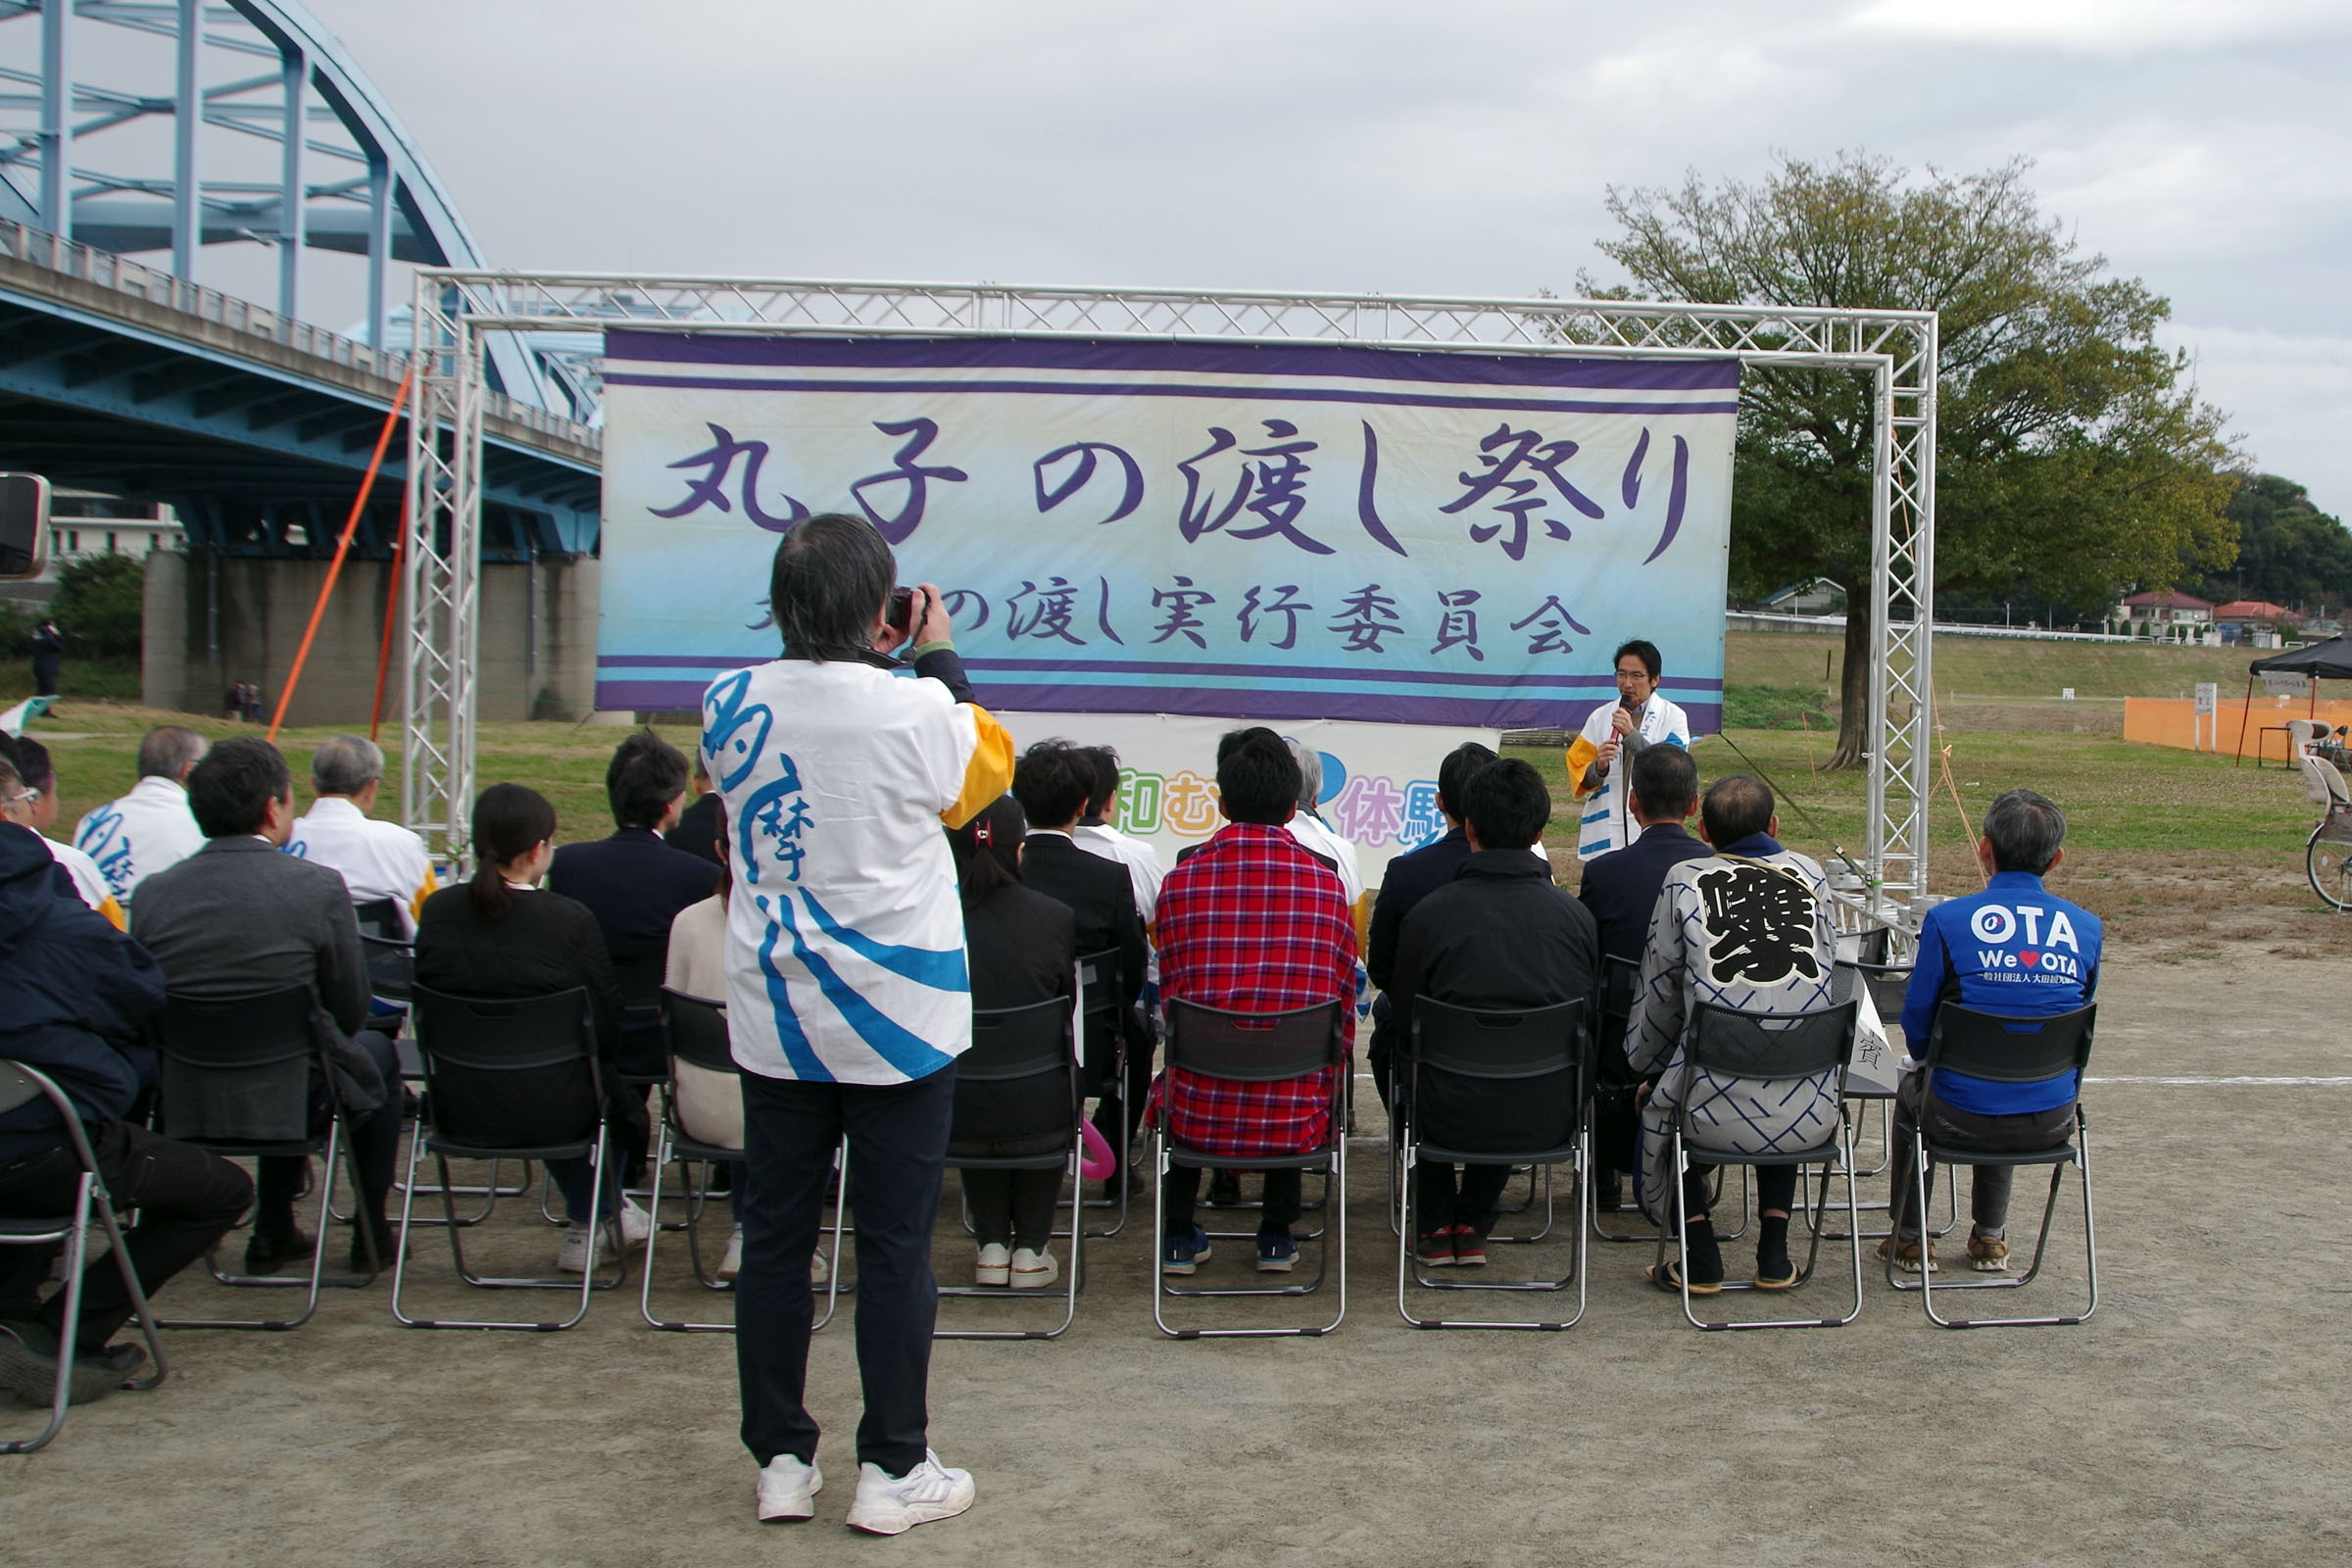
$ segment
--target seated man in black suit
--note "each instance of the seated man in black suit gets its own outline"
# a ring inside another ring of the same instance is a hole
[[[1380,993],[1373,1005],[1373,1036],[1366,1055],[1384,1106],[1390,1104],[1390,1073],[1396,1038],[1388,992],[1393,982],[1399,935],[1406,914],[1429,894],[1451,880],[1472,853],[1462,824],[1461,804],[1468,781],[1476,772],[1497,760],[1495,752],[1473,741],[1451,752],[1439,766],[1438,805],[1449,828],[1444,836],[1390,862],[1373,907],[1365,953],[1366,973]]]
[[[349,1264],[356,1271],[369,1266],[369,1237],[379,1264],[392,1259],[393,1236],[383,1208],[393,1176],[402,1118],[398,1056],[386,1035],[367,1028],[371,993],[353,906],[342,876],[323,865],[281,853],[295,822],[290,771],[277,749],[258,737],[238,736],[217,744],[186,775],[188,803],[207,841],[201,850],[141,883],[131,935],[159,961],[171,992],[210,1001],[312,987],[334,1028],[328,1038],[361,1173],[360,1210],[368,1230],[355,1230]],[[292,1203],[308,1162],[298,1155],[259,1158],[254,1225],[245,1251],[246,1272],[262,1275],[310,1256],[318,1243],[295,1226]],[[316,1086],[312,1126],[322,1129],[327,1105],[323,1084]]]
[[[1398,1037],[1408,1043],[1413,1005],[1421,998],[1478,1009],[1529,1009],[1590,997],[1596,985],[1600,955],[1592,915],[1571,895],[1551,884],[1547,863],[1529,854],[1550,817],[1551,798],[1534,767],[1516,759],[1496,761],[1475,772],[1463,790],[1462,810],[1469,850],[1452,879],[1418,902],[1398,936],[1392,999]],[[1497,1200],[1509,1176],[1509,1165],[1456,1165],[1425,1159],[1416,1169],[1417,1255],[1424,1266],[1483,1266]],[[1414,1114],[1435,1142],[1446,1142],[1446,1107],[1424,1097]],[[1479,1107],[1483,1136],[1510,1138],[1514,1129],[1496,1127],[1491,1107]]]
[[[1029,888],[1068,906],[1074,914],[1076,950],[1082,956],[1115,948],[1121,961],[1115,1021],[1094,1011],[1084,1021],[1085,1059],[1089,1083],[1100,1096],[1094,1123],[1123,1162],[1152,1076],[1151,1037],[1132,1014],[1146,975],[1147,942],[1126,866],[1079,847],[1072,834],[1096,786],[1093,760],[1065,741],[1049,740],[1030,747],[1017,761],[1011,790],[1030,822],[1022,858],[1022,877]],[[1129,1043],[1127,1084],[1109,1083],[1117,1040],[1123,1035]]]
[[[1637,754],[1631,766],[1629,810],[1642,830],[1629,845],[1586,862],[1579,897],[1596,920],[1602,955],[1641,963],[1653,911],[1668,872],[1678,863],[1709,856],[1709,848],[1683,827],[1697,807],[1698,777],[1694,760],[1680,746],[1651,746]],[[1632,1169],[1638,1121],[1634,1076],[1623,1062],[1622,1019],[1610,1024],[1596,1017],[1593,1024],[1600,1053],[1594,1106],[1595,1205],[1605,1212],[1621,1206],[1621,1172]]]
[[[699,747],[692,757],[692,781],[696,799],[684,808],[675,824],[663,834],[664,842],[709,863],[715,871],[724,867],[715,842],[722,825],[722,798],[715,789]]]
[[[659,1029],[644,1010],[658,1005],[671,927],[679,911],[711,896],[719,876],[714,863],[664,843],[660,835],[679,824],[690,772],[686,757],[648,728],[625,738],[608,765],[606,784],[616,832],[602,840],[562,846],[555,853],[546,887],[586,906],[596,916],[613,965],[625,1015],[616,1062],[622,1072],[656,1075],[665,1069]],[[632,1165],[643,1153],[632,1149]]]

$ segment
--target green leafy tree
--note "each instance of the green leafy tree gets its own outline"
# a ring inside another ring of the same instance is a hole
[[[1962,177],[1931,170],[1920,179],[1880,156],[1842,155],[1829,165],[1784,159],[1761,183],[1704,184],[1694,172],[1679,190],[1610,189],[1607,205],[1624,232],[1597,247],[1632,277],[1631,287],[1581,280],[1588,292],[1699,302],[1936,311],[1939,318],[1936,586],[2001,591],[2066,604],[2101,601],[2129,584],[2171,585],[2230,562],[2236,532],[2223,513],[2234,481],[2221,414],[2198,401],[2183,359],[2154,341],[2170,306],[2138,280],[2108,277],[2103,257],[2082,254],[2060,223],[2041,215],[2023,161]],[[1870,623],[1871,382],[1859,371],[1773,367],[1743,376],[1733,504],[1730,570],[1735,594],[1757,597],[1786,582],[1826,575],[1848,597],[1839,737],[1832,766],[1855,765],[1866,748],[1868,675],[1875,629]]]
[[[2218,601],[2245,599],[2315,610],[2338,610],[2352,599],[2352,536],[2336,518],[2317,510],[2304,487],[2278,475],[2262,474],[2243,477],[2228,503],[2227,514],[2239,530],[2235,570],[2206,578],[2200,590]]]
[[[71,640],[69,647],[81,653],[109,656],[138,656],[142,645],[144,562],[131,556],[112,553],[81,558],[66,565],[59,574],[59,588],[51,607],[51,613]]]

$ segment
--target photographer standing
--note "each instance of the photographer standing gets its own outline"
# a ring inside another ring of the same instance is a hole
[[[55,696],[59,694],[64,638],[53,617],[44,616],[30,637],[30,650],[36,696]]]
[[[809,1519],[821,1481],[805,1392],[812,1310],[809,1272],[835,1151],[846,1133],[857,1207],[857,1344],[864,1399],[851,1528],[884,1536],[965,1511],[975,1496],[969,1473],[942,1466],[927,1446],[927,1377],[937,1298],[929,1253],[954,1098],[956,1057],[970,1046],[971,1004],[956,872],[941,825],[961,826],[1003,795],[1013,773],[1011,737],[971,697],[937,589],[894,593],[896,559],[866,520],[829,513],[800,521],[776,547],[769,598],[784,656],[715,681],[704,697],[703,758],[724,800],[731,861],[726,968],[731,1044],[742,1077],[746,1131],[743,1266],[736,1283],[743,1439],[760,1467],[757,1516],[765,1523]],[[916,679],[904,679],[886,656],[910,642]]]

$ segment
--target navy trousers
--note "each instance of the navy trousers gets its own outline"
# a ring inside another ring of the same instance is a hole
[[[811,1462],[820,1432],[804,1403],[813,1305],[809,1276],[837,1145],[847,1135],[858,1280],[855,1333],[864,1406],[857,1437],[858,1458],[898,1478],[921,1463],[927,1446],[927,1383],[937,1300],[930,1251],[954,1103],[954,1063],[928,1076],[902,1085],[868,1086],[774,1079],[746,1071],[741,1078],[745,1116],[745,1186],[739,1202],[745,1249],[735,1286],[743,1442],[761,1468],[782,1452]]]

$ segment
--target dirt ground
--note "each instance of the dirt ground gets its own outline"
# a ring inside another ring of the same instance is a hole
[[[1169,1342],[1151,1326],[1148,1213],[1117,1240],[1092,1243],[1077,1326],[1059,1343],[940,1344],[933,1363],[933,1442],[979,1478],[976,1509],[893,1544],[846,1532],[857,1396],[850,1301],[812,1349],[812,1407],[830,1429],[817,1521],[763,1531],[752,1522],[750,1462],[736,1442],[731,1339],[648,1330],[630,1293],[600,1297],[583,1328],[562,1335],[406,1332],[387,1315],[384,1289],[330,1293],[314,1322],[290,1335],[174,1332],[169,1384],[80,1408],[47,1452],[0,1461],[1,1558],[30,1564],[705,1565],[759,1561],[984,1563],[1880,1563],[1896,1558],[1990,1563],[2341,1563],[2352,1550],[2352,1428],[2339,1229],[2352,1200],[2352,1081],[2335,991],[2347,940],[2325,915],[2293,922],[2283,878],[2244,889],[2145,867],[2115,869],[2122,909],[2162,891],[2171,909],[2220,886],[2212,907],[2125,918],[2105,971],[2089,1107],[2100,1241],[2100,1309],[2082,1327],[1940,1332],[1872,1273],[1861,1318],[1845,1329],[1705,1336],[1637,1279],[1646,1247],[1595,1248],[1590,1315],[1567,1334],[1418,1333],[1398,1321],[1377,1102],[1351,1149],[1347,1322],[1324,1340]],[[526,1203],[508,1201],[483,1234],[489,1257],[543,1267],[556,1238]],[[2071,1178],[2045,1279],[2001,1303],[2069,1299],[2084,1285]],[[450,1284],[445,1248],[428,1236],[418,1250],[421,1300],[448,1311],[482,1299]],[[694,1295],[679,1246],[659,1258],[657,1305],[725,1313],[724,1298]],[[1493,1275],[1558,1272],[1566,1249],[1546,1242],[1498,1256]],[[1827,1313],[1850,1278],[1832,1254],[1794,1299]],[[163,1299],[176,1313],[243,1307],[223,1289],[179,1283]],[[1301,1321],[1312,1298],[1220,1306],[1217,1320]],[[969,1324],[1044,1305],[955,1300],[943,1311]],[[2030,1236],[2039,1181],[2021,1178],[2012,1239]],[[951,1219],[937,1246],[944,1279],[970,1257]],[[1226,1247],[1201,1276],[1244,1278]]]

